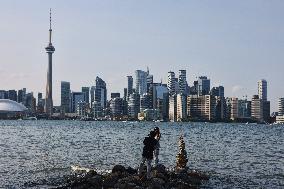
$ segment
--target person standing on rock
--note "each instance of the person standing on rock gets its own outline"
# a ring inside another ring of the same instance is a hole
[[[143,167],[146,161],[147,172],[147,176],[148,180],[150,178],[151,166],[151,162],[153,158],[153,153],[154,149],[157,144],[157,140],[155,138],[155,132],[153,131],[151,131],[147,138],[146,136],[143,142],[144,144],[142,156],[142,160],[139,167],[138,172],[139,175],[141,175]]]
[[[157,139],[157,144],[155,145],[154,152],[154,166],[157,166],[159,162],[159,157],[158,159],[160,146],[159,140],[160,142],[161,134],[159,128],[160,127],[156,127],[154,128],[155,136],[156,141]]]

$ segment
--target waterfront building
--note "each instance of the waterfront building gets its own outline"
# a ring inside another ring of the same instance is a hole
[[[17,101],[17,91],[15,90],[9,90],[8,93],[8,99],[15,101]]]
[[[231,115],[230,118],[232,120],[236,120],[239,116],[239,106],[238,108],[239,103],[238,98],[232,97],[234,98],[230,98]]]
[[[263,79],[259,81],[258,82],[258,93],[259,99],[264,100],[262,101],[267,101],[267,81]]]
[[[258,95],[253,95],[251,103],[251,118],[254,120],[259,122],[263,122],[264,121],[263,116],[263,102],[259,97]]]
[[[110,110],[112,118],[116,120],[117,119],[121,118],[123,115],[123,99],[119,97],[115,97],[111,99],[110,102]]]
[[[23,103],[24,95],[25,97],[24,90],[20,89],[19,91],[18,89],[17,102],[19,103]]]
[[[148,94],[151,89],[149,88],[154,85],[152,85],[153,83],[153,75],[150,75],[149,73],[149,69],[147,72],[148,76],[147,74],[147,92]]]
[[[224,87],[222,86],[218,86],[220,87],[213,87],[210,92],[210,95],[214,96],[223,97],[224,97]]]
[[[135,72],[136,80],[136,92],[140,95],[144,95],[142,94],[147,93],[147,79],[148,73],[144,71],[140,70],[136,70]]]
[[[126,102],[128,96],[127,92],[127,88],[124,88],[124,93],[123,98]]]
[[[251,101],[249,101],[246,99],[242,99],[238,101],[238,117],[242,119],[249,119],[251,116]]]
[[[103,109],[101,105],[102,105],[101,102],[95,101],[92,103],[94,118],[101,118],[103,115]]]
[[[187,96],[185,94],[181,93],[179,94],[177,94],[177,121],[182,121],[186,119],[187,117]]]
[[[279,116],[283,116],[284,114],[284,98],[279,98],[278,103],[278,114]]]
[[[32,91],[31,93],[27,93],[26,96],[25,101],[25,105],[24,103],[25,107],[27,107],[29,111],[29,112],[34,113],[36,112],[36,99],[34,97]]]
[[[92,107],[94,101],[95,87],[96,86],[91,86],[90,90],[90,94],[91,106]]]
[[[107,102],[107,92],[106,85],[105,81],[101,79],[101,78],[97,76],[96,79],[96,84],[94,90],[94,101],[101,103],[101,104],[100,108],[101,106],[104,110],[106,108]]]
[[[0,119],[4,119],[21,118],[26,115],[28,110],[24,105],[8,99],[0,99]]]
[[[50,12],[50,20],[49,37],[49,43],[47,47],[45,48],[46,52],[48,55],[48,66],[47,77],[46,92],[45,107],[45,111],[48,116],[51,116],[53,112],[53,107],[52,90],[52,55],[55,51],[55,49],[53,45],[52,44],[51,40],[52,36],[51,21],[51,9]]]
[[[179,93],[184,94],[182,95],[187,95],[187,87],[186,74],[186,70],[179,70],[179,76],[178,80],[179,88]]]
[[[175,93],[174,95],[170,95],[169,98],[169,120],[172,122],[176,122],[177,120],[177,96]]]
[[[65,113],[69,113],[71,108],[71,99],[70,86],[70,82],[62,81],[61,82],[61,111],[63,111]]]
[[[44,101],[42,93],[38,93],[38,98],[37,109],[37,113],[43,113],[44,111],[44,105],[45,101]]]
[[[89,98],[90,94],[89,96],[90,92],[90,88],[88,87],[82,87],[81,90],[81,92],[85,93],[85,98],[86,106],[89,107],[90,100],[89,102],[90,99]]]
[[[215,97],[216,102],[215,113],[215,120],[218,121],[224,121],[227,117],[226,118],[227,112],[227,106],[225,98],[223,97],[218,96],[213,96],[213,95],[211,96]]]
[[[171,71],[169,71],[168,74],[167,86],[169,93],[170,96],[174,95],[175,93],[176,95],[176,82],[175,73]]]
[[[211,95],[204,95],[200,96],[196,95],[189,95],[187,98],[187,115],[188,115],[190,119],[207,121],[211,121],[216,119],[216,106],[217,104],[216,97],[215,97]]]
[[[155,109],[146,109],[144,110],[138,114],[138,119],[142,121],[142,120],[149,121],[155,121],[159,119],[160,119],[160,114],[159,110]]]
[[[271,119],[270,118],[270,101],[263,101],[263,118],[264,122],[269,123],[270,123]]]
[[[87,113],[88,103],[87,103],[84,101],[79,101],[76,106],[76,110],[77,116],[81,117],[85,117]]]
[[[135,93],[130,94],[128,104],[128,114],[129,118],[133,119],[137,119],[138,115],[138,114],[140,111],[140,96],[139,94],[135,92]]]
[[[142,112],[146,109],[151,109],[152,107],[152,101],[151,97],[152,97],[150,94],[146,93],[140,96],[140,112]]]
[[[77,107],[78,107],[78,103],[85,102],[85,93],[81,92],[72,92],[71,95],[71,112],[76,113]]]
[[[276,116],[276,123],[279,124],[284,124],[284,115],[280,115],[282,116]]]
[[[133,77],[131,76],[127,76],[128,83],[127,90],[128,93],[127,97],[129,97],[129,95],[133,93]]]
[[[210,91],[210,79],[209,79],[205,76],[200,76],[198,79],[198,95],[200,96],[204,95],[208,95]]]

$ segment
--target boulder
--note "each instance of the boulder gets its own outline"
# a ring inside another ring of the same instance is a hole
[[[124,166],[120,165],[115,165],[112,170],[112,174],[113,173],[121,172],[120,173],[126,172],[126,168]]]

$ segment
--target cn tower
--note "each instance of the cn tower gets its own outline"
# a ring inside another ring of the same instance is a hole
[[[49,38],[49,43],[47,47],[45,48],[46,52],[48,55],[48,61],[47,78],[46,91],[45,108],[45,112],[49,117],[52,115],[53,111],[53,107],[52,92],[52,54],[54,53],[55,49],[53,45],[52,44],[51,40],[52,36],[51,21],[51,8],[50,11],[50,21]]]

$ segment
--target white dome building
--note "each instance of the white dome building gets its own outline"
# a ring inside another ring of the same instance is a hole
[[[0,119],[14,118],[21,117],[25,114],[28,109],[23,105],[14,101],[7,99],[0,99]]]

